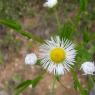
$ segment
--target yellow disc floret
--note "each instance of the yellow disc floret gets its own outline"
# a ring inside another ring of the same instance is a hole
[[[57,64],[63,61],[64,61],[66,54],[63,48],[53,48],[55,49],[51,50],[50,55],[52,61]]]

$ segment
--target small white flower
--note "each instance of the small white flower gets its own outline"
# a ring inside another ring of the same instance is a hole
[[[29,86],[29,88],[32,88],[33,87],[31,83]]]
[[[89,74],[93,75],[93,74],[95,71],[95,67],[94,62],[84,62],[81,66],[81,68],[84,72],[85,75]]]
[[[57,4],[57,0],[46,0],[48,1],[44,3],[43,6],[46,7],[52,8],[53,7]]]
[[[50,73],[53,73],[59,75],[63,75],[67,69],[69,72],[69,70],[72,64],[73,65],[75,61],[76,52],[74,48],[74,45],[70,41],[65,39],[63,40],[62,38],[62,40],[58,37],[60,36],[57,36],[54,38],[51,37],[51,40],[47,40],[45,44],[44,44],[40,47],[40,51],[39,56],[41,60],[41,63],[44,69],[48,69],[46,70]]]
[[[37,57],[35,53],[30,53],[32,54],[27,54],[25,58],[25,63],[27,64],[34,65],[37,61]]]

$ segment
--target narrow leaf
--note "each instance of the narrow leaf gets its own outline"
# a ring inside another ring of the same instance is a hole
[[[13,20],[5,19],[0,19],[0,24],[2,24],[13,29],[16,29],[14,30],[20,31],[22,27],[21,26],[19,23]]]
[[[70,22],[65,22],[61,28],[60,29],[60,34],[59,34],[61,38],[65,38],[63,37],[70,39],[71,39],[72,36],[75,31],[75,29],[74,25]]]
[[[88,0],[79,0],[80,5],[80,9],[81,11],[85,11],[87,8],[88,4]]]
[[[33,39],[39,42],[43,42],[43,41],[40,37],[33,35],[31,34],[33,33],[28,32],[23,30],[22,27],[17,21],[8,19],[0,19],[0,24],[3,25],[4,25],[10,28],[16,30],[13,32],[16,32],[30,39]]]
[[[27,80],[23,82],[16,87],[16,91],[15,95],[18,95],[22,92],[28,87],[30,86],[28,85],[32,85],[33,88],[36,87],[36,86],[42,78],[42,76],[40,75],[35,78],[36,79],[31,80]]]

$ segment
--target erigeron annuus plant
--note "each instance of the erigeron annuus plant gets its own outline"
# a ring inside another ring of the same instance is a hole
[[[54,73],[54,75],[59,75],[57,76],[61,75],[65,75],[63,74],[67,71],[65,70],[69,71],[71,67],[71,65],[73,65],[75,61],[76,51],[74,48],[74,45],[69,40],[65,39],[61,39],[59,38],[61,37],[57,36],[54,38],[51,37],[51,40],[46,40],[45,44],[43,44],[40,48],[40,54],[39,54],[41,61],[41,63],[45,70],[46,68],[49,73]]]
[[[57,81],[63,85],[64,88],[64,85],[61,81],[60,78],[66,74],[68,74],[65,72],[69,71],[71,73],[74,83],[75,90],[81,94],[79,95],[89,95],[90,91],[93,87],[94,86],[94,82],[93,75],[94,77],[95,67],[94,62],[89,62],[91,59],[81,62],[81,60],[84,60],[82,56],[85,52],[86,49],[84,49],[81,47],[79,47],[84,45],[85,44],[81,43],[80,42],[78,50],[76,49],[77,45],[77,43],[75,46],[75,42],[69,38],[70,35],[72,30],[74,30],[76,31],[80,20],[80,16],[78,13],[77,21],[76,23],[72,22],[70,18],[69,21],[71,22],[70,25],[68,23],[64,24],[63,30],[61,34],[59,33],[61,30],[62,26],[59,20],[59,18],[57,14],[56,13],[55,15],[56,11],[55,9],[54,12],[57,22],[58,29],[58,33],[55,35],[51,37],[50,38],[52,39],[44,40],[40,39],[39,37],[35,36],[28,32],[24,32],[21,26],[14,22],[15,21],[5,20],[0,20],[0,23],[10,27],[12,28],[22,35],[23,35],[30,39],[32,38],[34,40],[41,42],[39,48],[38,56],[34,53],[33,52],[29,54],[26,55],[25,60],[26,65],[29,65],[36,66],[36,64],[42,67],[43,69],[43,70],[40,75],[39,73],[38,75],[35,79],[31,80],[27,80],[22,83],[18,86],[17,85],[17,90],[16,95],[17,95],[23,91],[26,88],[31,85],[31,87],[35,87],[39,82],[40,80],[44,78],[43,75],[47,72],[53,75],[54,79],[53,80],[52,90],[54,90],[54,86],[56,81]],[[80,80],[78,76],[78,71],[82,71],[81,76],[88,77],[88,86],[87,88],[83,87],[83,86],[79,80]],[[61,1],[53,0],[46,0],[48,1],[43,4],[44,7],[49,7],[47,8],[51,9],[57,6],[58,2],[60,2]],[[82,2],[82,0],[80,0],[81,12],[82,10],[84,11],[85,9],[83,5],[86,1]],[[80,67],[77,67],[77,63],[78,64],[81,63]],[[89,39],[85,38],[84,39],[85,42]],[[83,49],[82,53],[80,53],[81,49]],[[88,35],[85,33],[84,31],[84,35]],[[80,58],[78,62],[78,57]],[[65,88],[70,89],[66,87],[65,87]],[[68,30],[69,28],[70,30],[70,31]],[[78,43],[77,40],[76,42]],[[79,32],[78,30],[77,32]],[[88,55],[87,53],[86,55]],[[52,94],[54,94],[53,92]],[[86,61],[88,62],[85,62]]]
[[[56,5],[58,1],[56,0],[48,0],[42,5],[45,7],[52,8]]]
[[[85,75],[89,74],[87,75],[93,75],[95,71],[95,67],[94,62],[84,62],[81,66],[81,70],[82,68],[84,72],[84,76]]]
[[[31,65],[32,65],[36,64],[37,60],[37,57],[35,53],[30,53],[32,54],[27,54],[25,58],[25,63]]]

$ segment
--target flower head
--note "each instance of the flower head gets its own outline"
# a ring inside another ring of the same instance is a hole
[[[73,65],[75,61],[76,52],[74,48],[74,45],[70,41],[65,39],[63,40],[62,38],[62,40],[58,37],[60,36],[57,36],[54,38],[51,37],[51,40],[47,40],[45,44],[43,44],[40,48],[40,52],[39,56],[41,60],[42,66],[43,66],[45,70],[46,68],[48,72],[53,73],[59,75],[61,75],[65,73],[65,71],[70,69],[71,65]]]
[[[27,54],[25,58],[25,63],[27,64],[34,65],[37,61],[37,57],[35,53],[30,53],[32,54]]]
[[[95,71],[95,67],[94,62],[85,62],[81,65],[81,69],[84,71],[85,75],[90,74],[92,74],[92,76]]]
[[[57,0],[46,0],[48,1],[44,3],[43,6],[46,7],[52,8],[53,7],[57,4]]]

